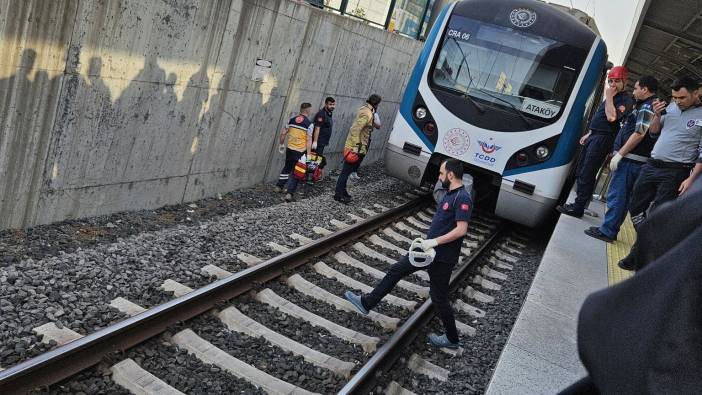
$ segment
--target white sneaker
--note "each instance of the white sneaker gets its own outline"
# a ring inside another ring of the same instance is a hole
[[[356,180],[360,180],[360,177],[356,174],[358,173],[354,172],[349,175],[349,179]]]

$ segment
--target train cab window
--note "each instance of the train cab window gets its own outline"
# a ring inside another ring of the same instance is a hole
[[[573,87],[586,56],[586,51],[549,38],[538,36],[509,27],[490,24],[454,14],[447,26],[442,43],[429,74],[431,88],[438,92],[437,97],[451,110],[466,121],[491,130],[510,131],[530,130],[553,123],[561,116],[571,94]],[[466,100],[478,102],[485,111],[475,114],[476,107],[465,104]],[[505,119],[517,120],[506,125]]]

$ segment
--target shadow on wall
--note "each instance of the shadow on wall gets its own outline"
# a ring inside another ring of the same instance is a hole
[[[186,81],[179,81],[176,73],[168,73],[159,65],[156,53],[145,59],[143,66],[133,79],[124,82],[123,89],[115,90],[115,79],[103,80],[103,60],[99,57],[90,57],[85,71],[57,73],[52,79],[46,71],[36,69],[37,50],[24,48],[14,74],[0,81],[0,215],[17,217],[6,222],[28,224],[33,222],[39,195],[61,192],[70,200],[69,217],[104,204],[104,199],[86,200],[74,190],[98,185],[136,182],[141,180],[188,176],[204,140],[215,147],[230,137],[237,144],[253,141],[253,137],[237,136],[270,133],[272,142],[278,131],[252,130],[251,115],[238,112],[240,103],[227,104],[229,77],[220,77],[216,89],[212,88],[205,63]],[[275,80],[259,86],[260,93],[255,104],[249,96],[247,106],[265,108],[279,94]],[[218,128],[228,128],[227,134],[218,138]],[[175,91],[178,84],[185,87],[179,98]],[[238,129],[241,123],[247,130]],[[184,196],[184,186],[179,193]],[[112,97],[117,90],[119,97]],[[213,68],[209,74],[216,75]]]
[[[28,201],[35,201],[41,184],[45,152],[50,140],[51,132],[50,120],[45,118],[39,122],[35,122],[36,113],[41,115],[60,86],[60,77],[50,78],[48,73],[42,69],[32,75],[37,59],[37,52],[32,49],[24,49],[21,54],[16,74],[0,80],[0,226],[8,218],[22,221],[26,215],[26,208],[33,205]]]

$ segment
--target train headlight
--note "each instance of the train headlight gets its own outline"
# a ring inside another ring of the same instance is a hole
[[[421,106],[415,109],[415,116],[418,120],[422,120],[426,118],[428,113],[427,109],[425,107],[421,107]]]
[[[543,161],[547,159],[550,155],[550,151],[548,147],[543,145],[536,148],[535,153],[536,158],[540,161]]]

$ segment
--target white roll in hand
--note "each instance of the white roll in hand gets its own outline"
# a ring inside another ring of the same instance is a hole
[[[279,144],[278,149],[278,151],[280,154],[284,154],[286,150],[285,144]]]
[[[435,239],[428,239],[424,240],[421,240],[421,246],[424,251],[428,251],[428,250],[432,249],[438,245],[438,241]]]
[[[426,241],[418,238],[412,242],[408,252],[408,259],[411,265],[422,268],[430,265],[435,257],[436,253],[433,248],[429,248],[428,250],[423,248],[422,243]]]

